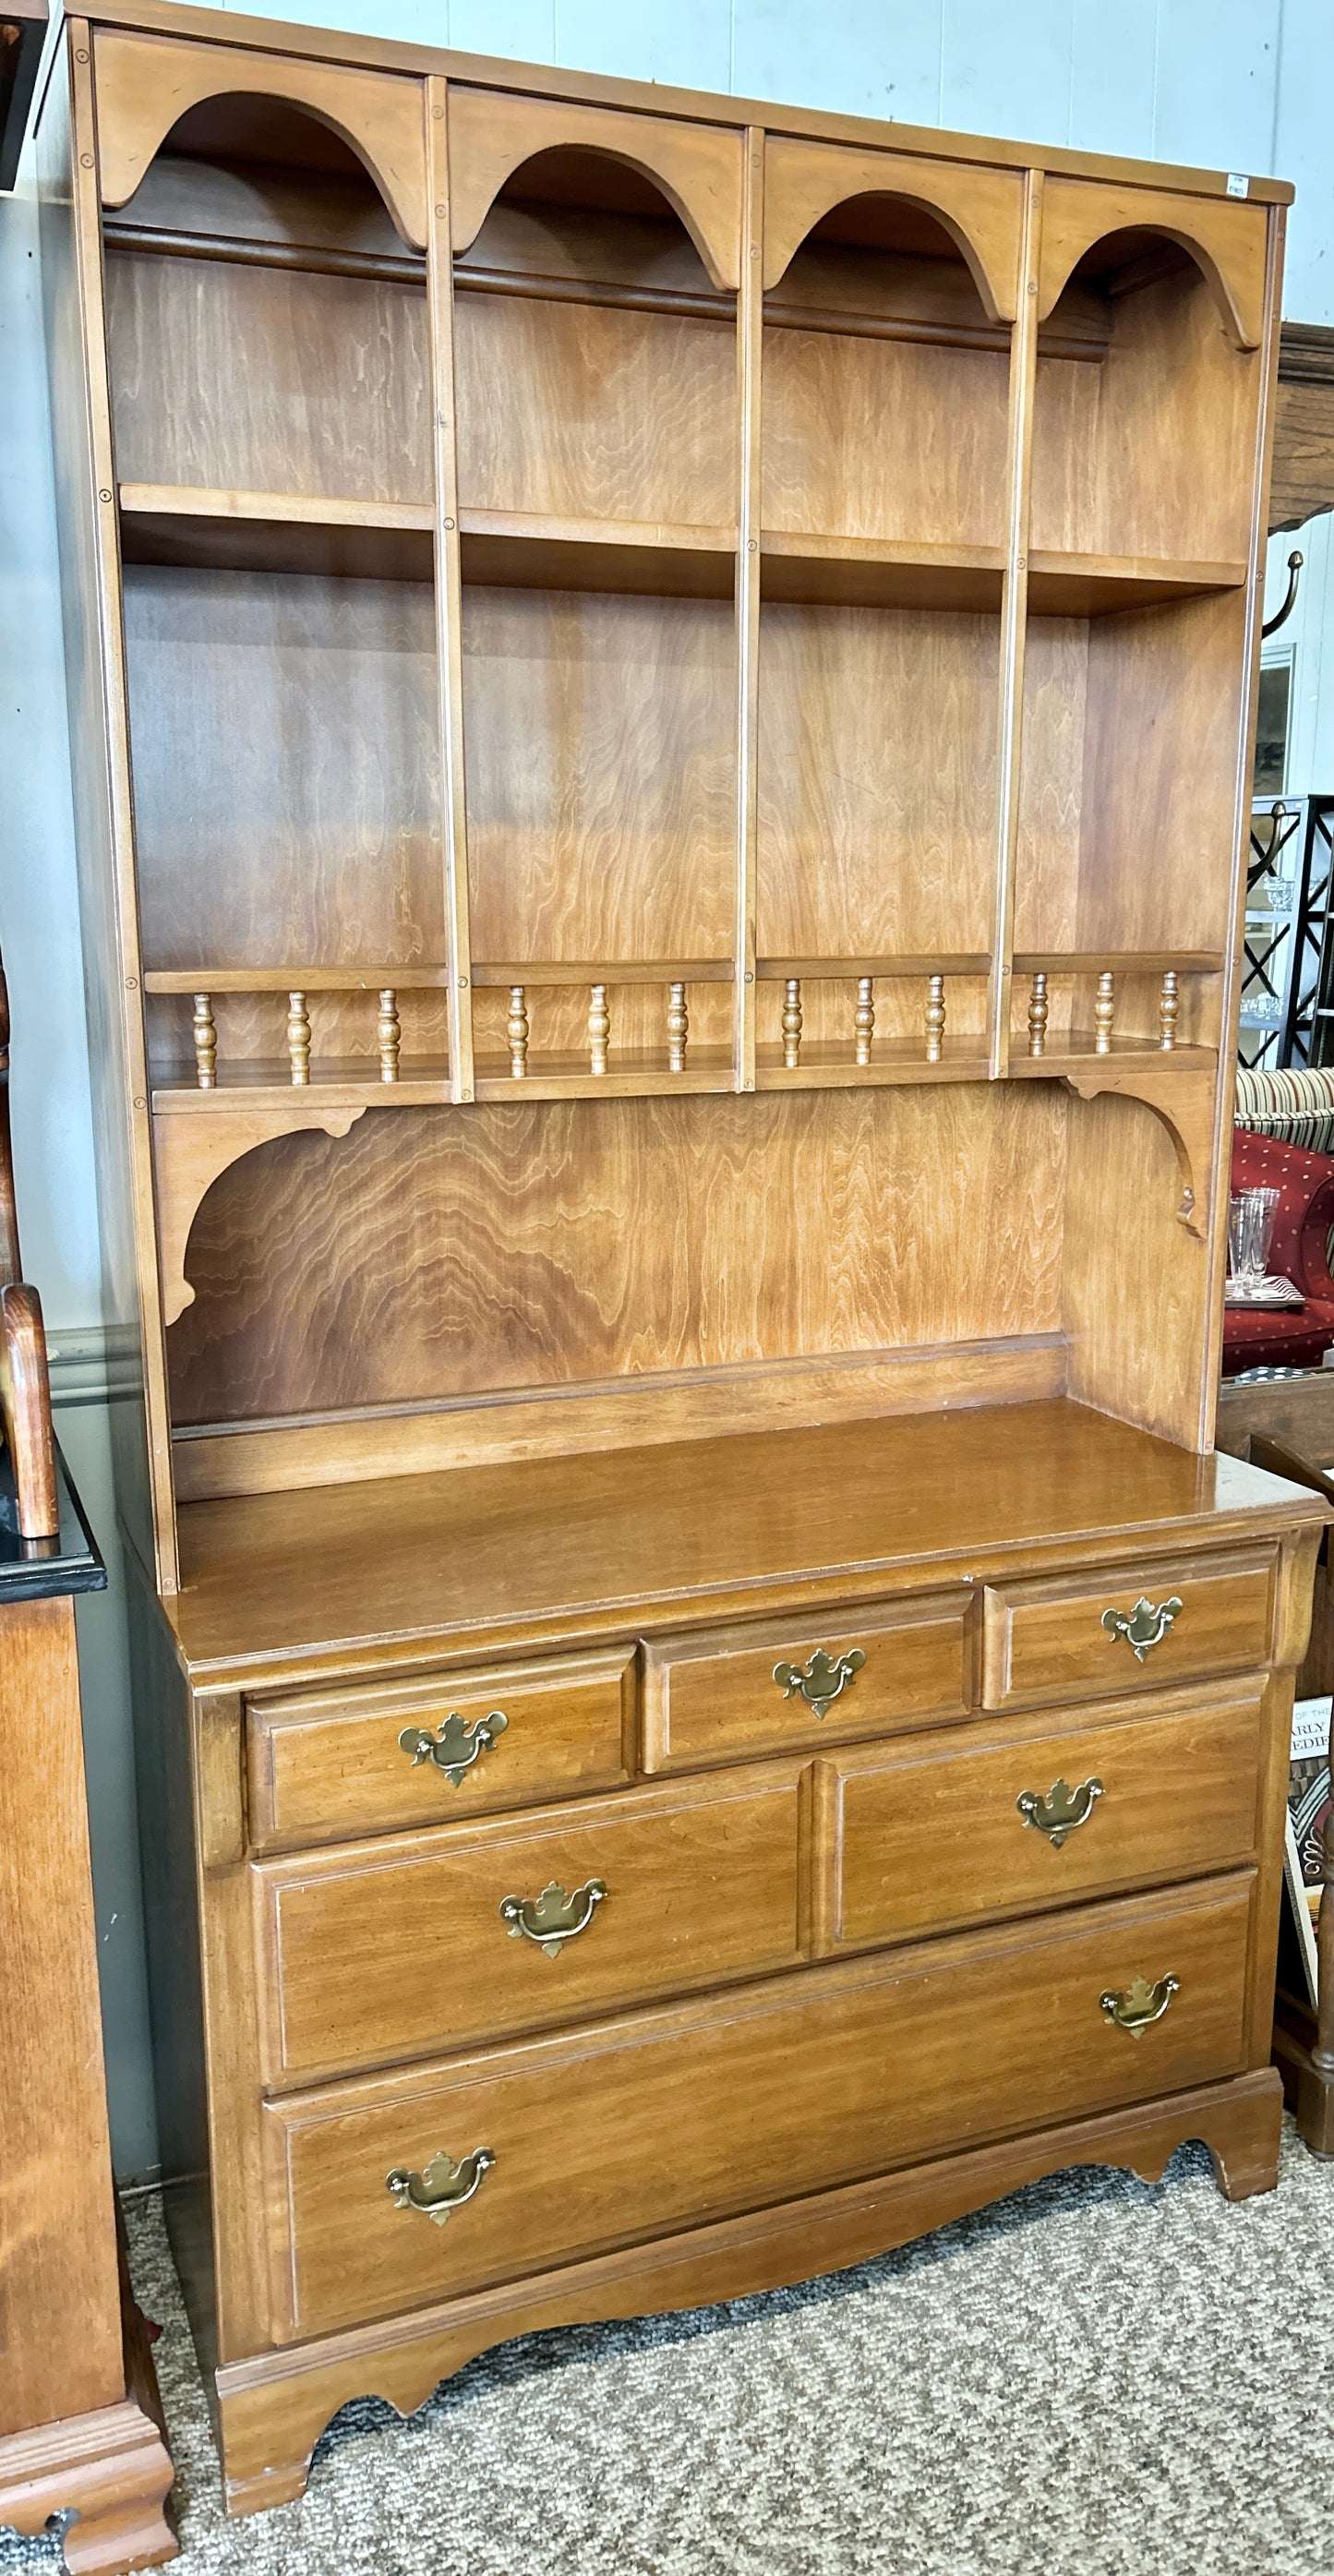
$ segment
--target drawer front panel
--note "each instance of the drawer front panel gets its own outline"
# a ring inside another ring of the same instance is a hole
[[[994,1708],[1137,1690],[1219,1672],[1252,1670],[1270,1658],[1273,1621],[1274,1550],[1261,1549],[1209,1558],[1157,1560],[1129,1574],[1123,1569],[986,1589],[984,1613],[984,1706]]]
[[[279,2338],[324,2331],[752,2207],[757,2209],[1030,2124],[1037,2104],[1046,2123],[1225,2077],[1241,2068],[1250,1877],[1058,1918],[797,1974],[692,2007],[676,2007],[393,2079],[336,2087],[264,2106],[270,2209],[286,2213],[272,2253]],[[1178,1981],[1160,2016],[1137,2037],[1107,2018],[1100,1997],[1130,1998],[1170,1977]],[[471,2197],[438,2224],[410,2198],[472,2186]]]
[[[615,1785],[627,1779],[634,1727],[634,1660],[626,1648],[602,1654],[437,1676],[250,1704],[247,1747],[251,1841],[257,1849],[457,1820],[460,1816],[528,1805]]]
[[[508,1822],[255,1866],[264,2076],[269,2085],[444,2051],[518,2031],[580,2021],[601,2009],[791,1965],[800,1955],[802,1772],[790,1765],[556,1809],[520,1828]]]
[[[753,1625],[677,1637],[645,1651],[642,1767],[647,1773],[855,1738],[930,1719],[950,1720],[966,1713],[972,1700],[971,1597],[961,1591],[898,1605],[757,1628]]]
[[[1030,1911],[1152,1880],[1185,1879],[1247,1861],[1254,1854],[1260,1785],[1261,1678],[1119,1709],[1007,1735],[1003,1742],[972,1729],[964,1743],[914,1742],[836,1755],[818,1767],[821,1879],[816,1902],[817,1945],[830,1950],[904,1938],[1011,1912]]]

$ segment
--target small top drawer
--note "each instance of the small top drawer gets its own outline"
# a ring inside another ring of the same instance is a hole
[[[1106,1694],[1266,1665],[1271,1653],[1275,1551],[1263,1548],[1187,1559],[1157,1559],[1128,1572],[1123,1568],[986,1588],[984,1606],[983,1704],[991,1709]]]
[[[649,1647],[645,1657],[642,1768],[649,1773],[884,1732],[904,1724],[964,1716],[973,1702],[971,1596],[962,1589],[896,1604],[685,1634]]]
[[[628,1648],[603,1653],[338,1689],[249,1703],[247,1731],[250,1842],[262,1849],[436,1823],[620,1785],[629,1778],[635,1708],[634,1659]]]

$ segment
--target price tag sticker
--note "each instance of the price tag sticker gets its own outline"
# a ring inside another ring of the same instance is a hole
[[[1250,178],[1245,174],[1229,173],[1226,182],[1226,193],[1229,198],[1244,199],[1249,196]]]

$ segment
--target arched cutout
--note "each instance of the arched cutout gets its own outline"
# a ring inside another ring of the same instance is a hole
[[[862,197],[892,197],[920,210],[947,232],[968,267],[989,322],[1012,322],[1016,312],[1023,192],[1021,175],[990,168],[932,162],[917,156],[858,152],[779,136],[769,143],[766,156],[764,290],[778,285],[796,253],[816,225],[836,207]]]
[[[365,167],[385,201],[398,232],[409,247],[423,252],[429,240],[422,85],[414,79],[227,48],[101,29],[95,37],[102,204],[121,208],[134,195],[164,141],[185,115],[210,99],[233,93],[286,102],[339,137]]]
[[[714,285],[727,292],[738,289],[740,264],[742,145],[740,134],[612,110],[451,87],[449,97],[452,250],[458,255],[472,246],[500,190],[522,165],[552,150],[581,149],[641,173],[668,203],[688,232]]]
[[[1149,233],[1175,244],[1189,256],[1214,293],[1227,334],[1240,351],[1254,350],[1261,343],[1264,316],[1267,220],[1264,208],[1137,188],[1114,189],[1054,178],[1047,181],[1044,202],[1039,283],[1039,322],[1049,318],[1074,270],[1098,242],[1121,233]]]

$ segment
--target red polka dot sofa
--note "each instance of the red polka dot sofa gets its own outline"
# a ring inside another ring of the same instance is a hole
[[[1334,1288],[1329,1249],[1334,1222],[1334,1153],[1309,1150],[1307,1139],[1334,1146],[1334,1072],[1255,1073],[1244,1070],[1239,1074],[1231,1185],[1233,1192],[1256,1186],[1275,1186],[1281,1192],[1269,1262],[1270,1271],[1292,1278],[1307,1300],[1301,1309],[1248,1311],[1228,1308],[1224,1316],[1223,1375],[1228,1378],[1257,1366],[1316,1367],[1334,1341]]]

